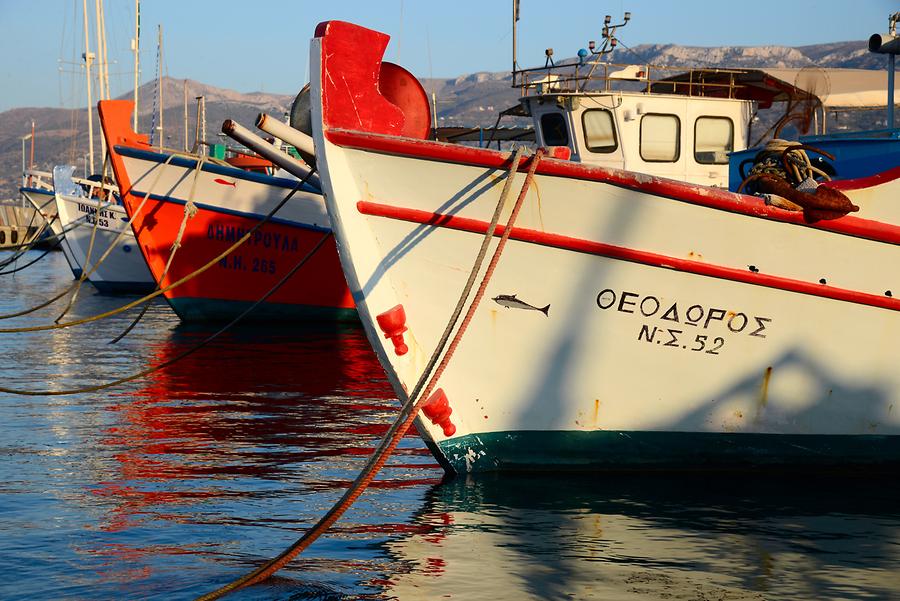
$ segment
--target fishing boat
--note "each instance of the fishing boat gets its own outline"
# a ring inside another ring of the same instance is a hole
[[[517,469],[718,469],[876,466],[895,470],[900,464],[900,379],[890,348],[900,332],[898,286],[889,271],[900,237],[900,217],[895,206],[872,210],[864,200],[874,185],[895,185],[900,170],[894,168],[870,181],[848,182],[860,210],[817,220],[766,203],[762,198],[636,172],[564,160],[571,150],[548,148],[515,163],[509,153],[429,141],[430,108],[423,89],[409,72],[382,60],[389,36],[344,21],[319,24],[310,52],[312,123],[318,166],[343,269],[369,339],[399,398],[405,401],[418,382],[449,321],[484,240],[497,253],[502,233],[509,238],[495,262],[474,272],[485,287],[471,318],[454,329],[462,337],[416,419],[417,428],[437,459],[451,472]],[[508,179],[511,191],[495,231],[490,227]],[[523,201],[512,219],[517,190]]]
[[[73,166],[56,166],[53,173],[53,181],[59,226],[64,233],[62,247],[67,259],[78,266],[79,273],[88,271],[88,281],[103,294],[145,294],[153,291],[155,283],[140,253],[124,207],[116,203],[117,188],[97,182],[86,191],[72,179]]]
[[[151,147],[146,135],[134,133],[130,121],[132,101],[100,101],[99,112],[114,174],[140,250],[155,280],[162,289],[200,269],[256,227],[299,183],[297,179],[240,169],[217,159]],[[305,182],[291,199],[234,252],[194,278],[165,292],[165,298],[183,321],[233,319],[270,292],[324,237],[324,243],[303,266],[250,314],[248,319],[317,319],[356,320],[355,309],[340,268],[324,202],[319,189]]]
[[[28,185],[19,188],[21,195],[45,221],[54,241],[59,239],[59,245],[75,279],[79,279],[82,273],[80,265],[74,261],[73,256],[70,252],[66,251],[63,240],[65,233],[59,219],[53,186],[53,174],[45,171],[30,170],[25,173],[28,177]],[[83,178],[73,178],[72,181],[79,185],[89,187],[96,183]]]

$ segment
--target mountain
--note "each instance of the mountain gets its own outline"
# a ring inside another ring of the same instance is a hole
[[[849,41],[798,47],[771,46],[753,47],[693,47],[668,44],[645,44],[616,51],[612,62],[645,64],[672,67],[759,67],[799,68],[816,65],[821,67],[877,69],[887,68],[885,56],[868,53],[866,41]],[[17,108],[0,113],[0,198],[14,198],[19,185],[22,156],[21,137],[29,133],[31,119],[36,122],[35,168],[47,170],[60,163],[76,164],[82,172],[87,144],[87,111],[49,108]],[[184,100],[187,96],[188,146],[193,145],[197,123],[197,96],[205,96],[207,119],[207,141],[222,141],[217,135],[224,120],[229,118],[250,127],[260,111],[280,117],[289,111],[293,96],[258,92],[244,93],[216,87],[191,80],[166,78],[161,81],[165,147],[182,148],[184,137]],[[423,79],[422,83],[429,95],[434,94],[439,125],[492,126],[499,112],[516,104],[519,92],[511,88],[510,73],[479,72],[454,78]],[[155,81],[139,87],[139,130],[145,132],[158,125],[154,120],[155,100],[159,98]],[[102,159],[96,142],[95,170],[102,168]],[[99,136],[99,121],[94,110],[95,136]],[[517,121],[506,118],[500,125],[511,125]],[[121,98],[131,98],[130,93]]]

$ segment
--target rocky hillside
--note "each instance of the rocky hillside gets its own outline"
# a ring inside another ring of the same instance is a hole
[[[619,63],[647,63],[663,66],[775,67],[796,68],[809,66],[881,69],[886,67],[885,57],[868,53],[865,41],[852,41],[791,48],[778,46],[705,48],[670,45],[642,45],[618,51],[612,60]],[[0,198],[15,198],[21,170],[21,137],[29,132],[31,120],[36,122],[35,166],[44,170],[60,163],[76,164],[82,170],[87,146],[87,111],[46,108],[19,108],[0,113]],[[261,93],[242,93],[193,81],[166,78],[162,81],[163,121],[166,147],[181,148],[184,140],[184,96],[188,101],[188,146],[194,142],[197,114],[196,96],[205,96],[207,111],[207,140],[217,141],[221,123],[228,117],[250,127],[260,111],[280,116],[289,110],[293,96]],[[439,125],[493,126],[498,111],[514,105],[519,92],[510,88],[510,74],[481,72],[455,78],[423,80],[424,88],[435,96]],[[158,125],[152,117],[158,95],[155,81],[140,87],[140,131],[147,131]],[[99,170],[102,163],[98,149],[94,167]],[[534,65],[543,63],[543,57],[534,57]],[[95,114],[95,136],[100,134]],[[522,57],[522,65],[527,64],[528,57]]]

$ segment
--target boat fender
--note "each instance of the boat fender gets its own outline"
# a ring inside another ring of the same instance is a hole
[[[450,418],[452,411],[446,394],[442,388],[438,388],[421,407],[422,411],[429,420],[436,425],[442,428],[445,437],[449,437],[454,435],[456,431],[455,425],[451,423]]]
[[[402,305],[399,304],[387,311],[376,316],[376,320],[384,335],[384,337],[390,339],[394,345],[394,351],[398,356],[402,356],[408,352],[408,347],[404,341],[403,335],[407,328],[405,323],[406,319],[405,311]]]

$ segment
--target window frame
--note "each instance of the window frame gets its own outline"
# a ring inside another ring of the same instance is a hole
[[[723,120],[728,122],[731,127],[731,134],[730,139],[731,145],[731,149],[725,152],[729,153],[734,152],[735,130],[734,120],[731,117],[719,115],[701,115],[696,118],[694,124],[694,133],[693,152],[695,163],[706,165],[726,165],[730,163],[727,155],[724,161],[719,162],[715,161],[702,161],[698,158],[697,141],[697,125],[701,119],[712,120]]]
[[[540,115],[541,137],[546,146],[561,146],[570,147],[572,136],[564,113],[553,111],[548,111]],[[544,119],[549,116],[559,117],[562,121],[564,128],[566,139],[564,144],[553,144],[548,141],[546,133],[546,129],[544,126]]]
[[[597,154],[611,154],[617,152],[619,148],[618,137],[615,116],[611,110],[604,108],[589,108],[582,111],[582,132],[584,137],[585,147],[588,151]],[[612,127],[613,146],[591,147],[588,142],[588,134],[585,121],[586,116],[592,112],[601,112],[605,113],[609,116]]]
[[[681,119],[677,114],[665,113],[658,113],[652,112],[643,114],[639,126],[639,155],[644,162],[653,163],[677,163],[681,157]],[[676,146],[676,151],[674,159],[646,159],[643,152],[643,129],[644,119],[648,117],[669,117],[674,119],[677,125],[675,138]]]

